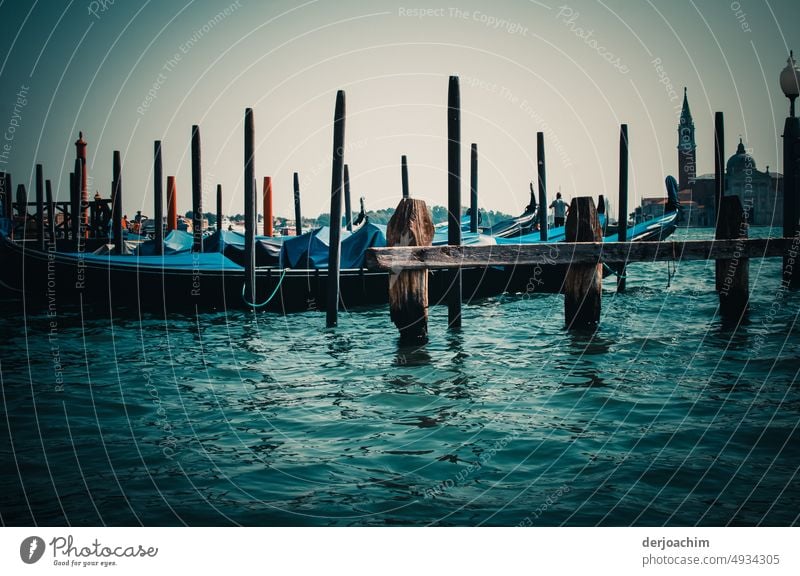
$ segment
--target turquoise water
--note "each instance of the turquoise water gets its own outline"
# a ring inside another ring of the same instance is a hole
[[[431,308],[430,343],[417,349],[400,347],[386,308],[342,313],[337,330],[324,330],[324,315],[315,311],[288,316],[240,312],[196,316],[92,318],[60,311],[51,338],[51,318],[6,304],[0,319],[2,392],[0,510],[3,524],[139,525],[797,525],[800,508],[800,390],[797,377],[800,366],[799,293],[779,291],[780,260],[751,261],[752,308],[748,320],[737,327],[723,324],[717,315],[712,262],[680,263],[668,287],[667,264],[638,264],[629,269],[628,292],[617,296],[607,278],[601,327],[593,336],[563,330],[563,297],[556,295],[503,296],[465,307],[462,332],[446,331],[446,307]],[[693,230],[676,236],[706,237],[710,232]]]

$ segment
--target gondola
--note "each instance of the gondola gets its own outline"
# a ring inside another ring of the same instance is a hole
[[[282,240],[260,237],[256,239],[256,296],[251,303],[244,299],[244,253],[241,235],[221,230],[205,239],[203,252],[191,252],[188,233],[182,232],[169,237],[164,245],[171,248],[163,255],[153,255],[147,242],[142,243],[133,255],[116,255],[109,252],[88,253],[41,251],[31,241],[17,242],[0,234],[0,258],[4,262],[0,285],[4,296],[25,300],[31,306],[58,307],[74,305],[137,309],[176,310],[221,310],[235,308],[255,308],[286,312],[324,308],[327,284],[327,237],[324,227],[312,232]],[[349,308],[386,303],[388,291],[388,273],[367,271],[362,265],[367,248],[385,246],[385,229],[366,220],[354,233],[342,235],[341,306]],[[539,291],[559,292],[566,266],[480,266],[462,270],[463,295],[466,302],[503,293],[530,291],[532,278]],[[674,231],[678,217],[677,193],[670,194],[663,216],[632,227],[628,234],[631,241],[662,240]],[[497,238],[482,234],[463,234],[463,244],[525,244],[541,242],[538,232],[511,238]],[[444,271],[432,270],[429,283],[429,301],[434,304],[444,300],[452,276]],[[563,227],[550,230],[549,242],[564,241]],[[446,243],[446,231],[439,230],[435,238],[435,244]],[[613,233],[605,241],[615,241]]]
[[[503,267],[508,275],[507,292],[514,293],[523,293],[540,292],[547,293],[560,292],[568,265],[535,265],[534,266],[522,265]],[[627,230],[627,241],[632,242],[658,241],[665,240],[674,232],[680,219],[681,211],[677,189],[678,185],[674,177],[668,175],[665,180],[666,196],[663,215],[629,226]],[[619,242],[618,226],[609,226],[607,216],[601,202],[599,218],[603,234],[603,242]],[[498,238],[496,243],[504,245],[520,245],[542,243],[541,235],[537,232],[512,238]],[[566,230],[564,226],[548,229],[548,243],[565,242]],[[604,278],[614,273],[612,268],[604,265],[603,274]]]

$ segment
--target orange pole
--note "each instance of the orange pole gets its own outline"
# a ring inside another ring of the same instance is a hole
[[[80,190],[79,213],[80,211],[79,221],[82,228],[82,235],[85,239],[89,237],[89,197],[87,181],[88,181],[88,173],[86,165],[86,161],[87,157],[86,152],[87,143],[83,138],[82,132],[79,132],[79,139],[75,142],[77,159],[80,159],[82,168],[81,173],[81,182],[78,183]]]
[[[167,231],[177,230],[177,209],[176,200],[177,194],[176,189],[175,176],[168,176],[167,181]]]
[[[273,236],[273,223],[272,200],[272,186],[271,177],[264,177],[263,188],[263,204],[264,208],[263,235],[269,237]]]

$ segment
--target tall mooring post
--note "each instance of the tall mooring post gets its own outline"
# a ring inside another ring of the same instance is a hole
[[[783,189],[784,206],[783,211],[783,237],[788,238],[794,238],[800,231],[800,119],[794,115],[794,107],[792,103],[792,112],[785,122],[783,137],[783,164],[784,168]],[[783,258],[783,281],[788,283],[791,288],[800,288],[800,256],[788,254]]]
[[[568,329],[595,329],[599,324],[601,308],[602,264],[570,264],[566,273],[563,286],[565,301],[565,322]],[[566,222],[566,242],[602,242],[602,233],[593,199],[589,197],[580,197],[572,199]]]
[[[220,232],[220,239],[222,230],[224,215],[223,217],[222,190],[222,185],[217,183],[216,190],[216,223],[217,231]],[[223,242],[220,242],[220,251],[223,247]]]
[[[722,203],[725,192],[725,168],[726,170],[724,147],[724,118],[722,112],[715,112],[714,137],[715,181],[715,238],[722,238],[725,227],[721,217],[722,209]],[[715,282],[718,287],[721,285],[726,273],[725,264],[722,260],[715,261]]]
[[[124,250],[124,234],[122,222],[123,212],[122,204],[123,198],[123,193],[120,152],[116,150],[113,153],[113,168],[112,191],[112,224],[114,239],[114,253],[118,255],[123,254]]]
[[[293,178],[294,204],[295,214],[295,223],[296,235],[299,236],[302,234],[302,223],[301,202],[300,193],[299,174],[294,171]]]
[[[409,198],[409,188],[408,173],[407,156],[402,154],[401,159],[401,172],[402,194],[402,198]]]
[[[263,235],[269,237],[273,236],[273,215],[272,204],[273,200],[272,195],[272,178],[268,176],[264,177],[263,186]]]
[[[345,127],[345,93],[342,89],[337,92],[334,121],[330,219],[329,256],[327,287],[326,316],[326,325],[329,329],[338,325],[338,312],[340,292],[339,281],[339,272],[341,249],[341,222],[343,179]]]
[[[203,217],[202,193],[201,143],[199,125],[192,125],[191,153],[192,175],[192,211],[193,243],[192,252],[203,252],[203,233],[202,229]]]
[[[87,157],[87,142],[84,140],[82,132],[79,132],[79,139],[75,142],[76,150],[76,158],[80,163],[80,174],[77,184],[79,191],[79,230],[82,237],[87,238],[89,234],[89,203],[88,180]],[[76,174],[78,174],[77,163],[76,164]]]
[[[255,247],[256,221],[256,200],[254,149],[254,121],[252,108],[246,108],[244,123],[244,197],[245,237],[244,249],[245,261],[245,277],[244,298],[246,303],[254,303],[256,294],[255,275]]]
[[[83,178],[83,162],[81,158],[75,158],[74,182],[73,207],[73,228],[72,226],[73,233],[74,249],[79,252],[83,250],[86,225],[83,218],[83,213],[81,203],[81,191],[80,189]]]
[[[177,229],[177,197],[176,176],[167,176],[167,233]]]
[[[546,174],[545,153],[544,136],[543,132],[537,132],[537,169],[539,197],[539,212],[540,240],[545,243],[548,239],[548,225],[547,218],[548,212],[546,182]]]
[[[716,229],[718,225],[720,210],[723,197],[725,193],[725,171],[726,167],[724,147],[724,117],[722,112],[716,112],[714,120],[714,149],[715,171],[715,212],[716,216],[715,225]]]
[[[470,175],[470,233],[478,233],[478,209],[478,149],[476,143],[471,143],[471,150]]]
[[[52,185],[51,181],[48,178],[45,182],[46,198],[48,220],[48,224],[47,228],[48,232],[48,236],[55,249],[56,243],[56,206],[53,198]]]
[[[36,215],[37,237],[37,243],[39,250],[44,251],[45,247],[44,204],[44,185],[43,168],[41,164],[36,164],[36,172],[35,176],[36,180],[35,184],[36,188],[35,192],[36,196]]]
[[[353,228],[353,223],[350,190],[350,181],[349,168],[348,164],[344,164],[344,189],[345,211],[345,226],[348,231],[352,232]]]
[[[163,179],[162,152],[161,141],[154,141],[154,233],[155,255],[163,255],[164,246],[163,241]]]
[[[619,159],[618,219],[618,242],[627,242],[628,194],[628,158],[629,156],[628,125],[623,123],[620,128]],[[618,267],[617,292],[624,292],[625,288],[625,267],[623,263]]]
[[[390,270],[389,281],[389,294],[390,316],[400,333],[400,341],[405,344],[424,343],[427,339],[428,305],[428,270]],[[434,225],[424,200],[402,198],[387,226],[387,246],[430,246],[434,235]]]
[[[460,96],[459,77],[450,75],[449,82],[447,119],[448,133],[448,245],[458,247],[461,243],[461,162],[460,153],[461,149]],[[457,329],[461,327],[462,293],[462,277],[460,268],[455,268],[449,274],[448,299],[448,327]]]

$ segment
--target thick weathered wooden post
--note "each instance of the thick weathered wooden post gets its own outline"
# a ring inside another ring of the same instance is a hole
[[[409,198],[409,190],[408,173],[407,156],[402,154],[401,159],[401,172],[402,194],[402,198]]]
[[[400,342],[405,343],[421,343],[427,340],[428,299],[428,270],[405,270],[390,270],[389,281],[390,316],[400,333]],[[430,246],[434,235],[434,226],[426,204],[423,200],[403,198],[398,205],[387,226],[387,246]]]
[[[602,264],[570,264],[564,279],[565,313],[565,321],[568,329],[595,329],[599,323],[601,308]],[[572,199],[566,222],[566,242],[602,242],[602,233],[593,199],[589,197],[580,197]]]
[[[460,96],[459,77],[450,75],[448,94],[448,111],[447,115],[448,123],[448,245],[457,246],[461,245],[461,169],[460,146],[461,142],[460,127]],[[460,267],[452,270],[449,276],[448,297],[448,324],[450,328],[460,328],[462,321],[461,315],[462,301],[462,277]]]
[[[222,231],[223,221],[222,193],[222,188],[221,184],[217,184],[216,191],[216,215],[217,229],[220,233]],[[220,242],[220,250],[222,250],[222,242]]]
[[[622,124],[620,128],[619,157],[618,219],[618,242],[627,242],[628,189],[628,160],[629,156],[628,139],[628,128],[627,124]],[[624,292],[625,288],[625,264],[620,264],[618,268],[617,287],[617,292]]]
[[[121,159],[119,151],[113,151],[113,158],[112,200],[112,223],[114,239],[114,252],[117,254],[123,254],[124,234],[122,222],[123,210],[122,204],[123,198],[123,191],[121,169]]]
[[[339,285],[339,271],[341,248],[340,242],[341,234],[341,221],[344,155],[345,121],[345,93],[342,89],[337,94],[334,121],[331,196],[329,250],[329,260],[327,284],[326,322],[328,328],[334,327],[338,325]]]
[[[718,260],[717,265],[719,272],[716,279],[716,289],[719,295],[720,305],[720,315],[728,320],[739,321],[748,309],[749,293],[749,259],[738,256],[734,252],[734,258],[727,260]],[[722,197],[720,216],[715,239],[746,239],[748,235],[748,225],[740,198],[736,194]]]
[[[293,178],[294,204],[295,213],[296,231],[296,235],[299,236],[302,234],[302,221],[301,204],[300,195],[299,174],[294,171]]]
[[[268,176],[263,179],[263,235],[269,237],[273,236],[273,221],[272,198],[272,178]]]
[[[192,129],[191,151],[192,173],[192,202],[193,252],[203,252],[202,240],[203,236],[202,226],[203,218],[202,193],[201,144],[199,126],[193,124]]]
[[[47,229],[50,240],[54,247],[56,242],[56,209],[53,197],[51,180],[45,180],[46,199],[48,219],[48,224]]]
[[[244,156],[245,160],[244,171],[244,191],[245,243],[244,247],[245,259],[245,303],[254,303],[256,291],[255,280],[255,244],[256,222],[255,198],[256,194],[255,182],[254,139],[254,121],[252,108],[246,108],[244,126]]]
[[[537,132],[537,165],[539,198],[539,214],[540,238],[542,242],[548,241],[548,226],[547,217],[548,213],[546,179],[545,149],[543,132]]]
[[[76,150],[76,159],[80,160],[80,175],[77,184],[79,188],[79,208],[80,212],[79,217],[80,224],[79,227],[80,233],[83,238],[87,238],[89,230],[89,203],[88,180],[87,157],[86,151],[87,143],[83,138],[82,132],[79,132],[79,139],[75,142]],[[76,166],[76,174],[78,174],[78,170]]]
[[[345,211],[345,226],[348,231],[352,232],[353,224],[350,190],[350,183],[349,168],[348,164],[344,164],[344,189]]]
[[[470,195],[470,230],[473,234],[478,232],[478,149],[476,143],[471,143],[471,150]]]
[[[154,146],[154,230],[155,255],[163,255],[163,179],[162,156],[161,141],[155,141]]]
[[[43,251],[45,248],[44,213],[44,187],[43,168],[41,164],[36,164],[36,171],[35,175],[36,179],[36,212],[37,240],[38,248]]]
[[[175,176],[167,176],[167,233],[177,229],[177,193]]]

